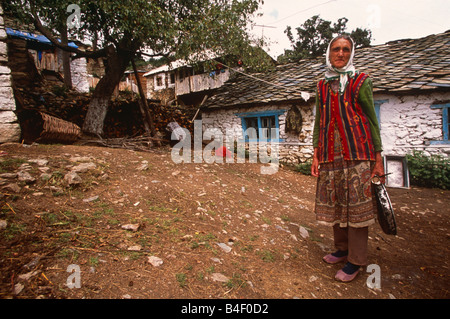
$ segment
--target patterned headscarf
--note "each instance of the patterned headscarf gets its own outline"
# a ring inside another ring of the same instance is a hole
[[[325,77],[327,81],[339,79],[339,90],[340,94],[343,94],[346,88],[348,80],[348,74],[351,78],[356,74],[356,70],[353,64],[353,60],[355,49],[355,45],[353,39],[348,36],[343,36],[341,35],[334,38],[329,44],[326,53],[326,62],[327,70],[325,73]],[[338,38],[342,38],[350,41],[352,46],[351,53],[349,60],[346,66],[342,68],[336,68],[331,65],[329,57],[330,53],[331,45],[334,41],[338,39]]]

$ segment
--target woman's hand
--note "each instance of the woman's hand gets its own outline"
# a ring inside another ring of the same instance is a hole
[[[319,164],[318,155],[318,150],[316,147],[314,151],[313,161],[311,167],[311,175],[315,177],[318,177],[319,175]]]
[[[377,152],[376,155],[376,159],[374,167],[372,169],[371,174],[371,178],[372,178],[376,175],[378,176],[383,184],[385,183],[385,179],[384,174],[385,176],[383,160],[381,154],[381,152]]]

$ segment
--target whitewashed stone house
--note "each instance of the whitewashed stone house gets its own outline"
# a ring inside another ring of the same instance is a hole
[[[375,105],[381,128],[383,147],[383,154],[387,160],[401,158],[415,150],[419,150],[448,157],[450,153],[449,128],[450,84],[450,31],[417,39],[400,40],[357,50],[354,60],[357,70],[367,73],[372,77]],[[322,57],[315,59],[307,59],[284,65],[277,66],[274,71],[248,76],[241,74],[236,74],[205,103],[201,110],[203,129],[219,128],[225,136],[227,130],[233,131],[237,139],[244,138],[244,131],[249,127],[255,127],[260,136],[263,128],[277,128],[277,135],[268,137],[279,144],[279,161],[296,164],[307,161],[313,156],[312,136],[315,107],[316,83],[323,77],[325,69],[325,61]],[[311,95],[306,99],[305,91]]]

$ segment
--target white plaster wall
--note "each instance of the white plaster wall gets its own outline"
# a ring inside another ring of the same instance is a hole
[[[86,58],[77,58],[79,59],[72,60],[71,63],[71,70],[72,84],[73,86],[78,92],[87,93],[89,92],[89,85],[87,67],[87,63]]]
[[[443,101],[450,101],[450,93],[434,93],[422,95],[397,96],[393,95],[374,95],[374,100],[387,100],[387,102],[380,105],[380,115],[381,135],[383,146],[383,155],[396,155],[403,156],[415,150],[425,151],[429,154],[439,154],[448,157],[450,153],[450,145],[446,144],[436,145],[430,144],[430,141],[438,141],[443,140],[443,132],[442,109],[432,109],[431,105],[440,103]]]

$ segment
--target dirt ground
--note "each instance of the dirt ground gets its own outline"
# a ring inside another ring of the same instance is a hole
[[[314,217],[315,178],[283,167],[274,175],[261,174],[261,164],[247,163],[173,163],[169,148],[154,149],[148,152],[75,145],[38,145],[2,144],[0,148],[0,226],[0,297],[20,299],[185,299],[298,299],[332,299],[351,298],[374,299],[426,299],[449,298],[450,191],[420,188],[400,189],[389,188],[398,226],[398,236],[385,235],[378,225],[371,226],[369,236],[369,262],[379,270],[379,287],[369,287],[368,283],[377,283],[365,267],[353,282],[344,284],[333,280],[341,265],[328,265],[321,260],[322,256],[334,250],[331,228],[318,225]],[[89,164],[85,171],[79,171],[80,184],[68,186],[64,176],[75,167],[83,163]],[[28,172],[32,179],[18,178],[17,172]]]

